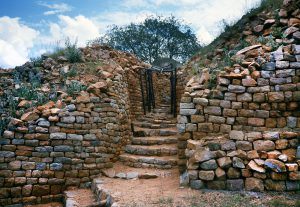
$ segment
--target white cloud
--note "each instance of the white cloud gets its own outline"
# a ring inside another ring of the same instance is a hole
[[[4,16],[0,18],[0,67],[12,67],[16,65],[20,65],[24,63],[28,60],[29,53],[29,49],[34,46],[34,42],[38,36],[39,32],[19,22],[19,18],[12,18]]]
[[[80,46],[84,46],[87,40],[90,40],[100,36],[100,28],[90,19],[84,16],[80,15],[73,18],[68,16],[60,15],[59,16],[59,21],[56,23],[50,23],[49,28],[50,32],[50,36],[44,37],[45,42],[52,43],[50,42],[62,40],[68,37],[69,38],[74,41],[76,38],[78,41],[78,45]]]
[[[45,7],[49,9],[51,9],[45,12],[44,11],[44,15],[53,15],[62,13],[67,12],[72,10],[72,7],[65,3],[55,4],[49,4],[45,2],[38,2],[38,5]]]
[[[103,30],[100,32],[104,33],[108,26],[115,25],[122,26],[120,25],[125,25],[129,24],[133,22],[136,23],[144,21],[147,17],[155,14],[154,12],[146,10],[143,10],[136,13],[119,11],[113,12],[106,12],[98,16],[93,18],[93,21]]]
[[[261,0],[242,0],[238,2],[235,0],[228,0],[224,1],[216,0],[204,1],[206,2],[200,0],[198,4],[191,7],[187,7],[176,11],[176,16],[184,19],[187,23],[191,24],[193,28],[197,31],[197,37],[201,40],[206,44],[210,43],[220,32],[222,28],[220,28],[220,22],[224,19],[228,23],[234,22],[240,18],[249,8],[253,7],[253,5],[257,4]],[[181,1],[186,1],[184,0],[178,0]]]
[[[148,7],[150,6],[149,2],[148,2],[145,0],[124,0],[122,3],[122,5],[128,8],[129,8],[136,7],[134,8],[141,7]]]
[[[115,24],[120,25],[128,24],[131,22],[136,22],[143,21],[147,16],[156,14],[166,16],[172,14],[177,17],[182,19],[194,29],[198,38],[202,43],[207,44],[211,42],[221,31],[220,22],[224,19],[226,22],[231,23],[237,20],[247,11],[262,0],[225,0],[227,1],[219,0],[143,0],[125,0],[122,5],[130,9],[127,11],[118,11],[122,8],[113,12],[106,12],[100,15],[96,19],[101,28],[105,28],[109,25]],[[136,12],[129,8],[141,8]]]

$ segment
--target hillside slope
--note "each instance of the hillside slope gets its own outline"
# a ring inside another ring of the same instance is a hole
[[[210,75],[210,79],[208,82],[210,88],[216,85],[216,74],[220,71],[229,70],[238,65],[246,68],[252,63],[258,64],[259,68],[265,62],[271,59],[270,53],[276,50],[287,49],[288,45],[295,43],[299,43],[300,39],[300,34],[299,30],[300,22],[300,1],[294,0],[277,0],[273,1],[267,0],[263,0],[261,4],[258,8],[253,9],[243,16],[238,22],[231,26],[227,25],[224,29],[224,32],[211,43],[200,50],[187,64],[184,69],[188,72],[189,77],[202,72],[203,69],[208,68]],[[247,48],[243,52],[243,48]]]

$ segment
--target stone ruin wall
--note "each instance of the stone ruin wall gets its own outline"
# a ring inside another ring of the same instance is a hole
[[[125,70],[120,70],[110,79],[106,79],[107,87],[99,87],[95,84],[88,88],[87,92],[83,92],[76,97],[76,99],[60,104],[51,102],[25,114],[19,119],[12,119],[9,128],[0,139],[0,205],[7,205],[19,203],[44,203],[61,200],[64,189],[69,186],[88,186],[93,178],[101,172],[101,169],[112,167],[113,162],[117,160],[125,145],[130,142],[132,133],[130,126],[130,105],[128,87],[125,75]]]
[[[266,63],[261,70],[255,70],[251,72],[247,69],[237,67],[233,72],[221,73],[218,79],[216,90],[210,90],[192,80],[187,85],[181,100],[177,126],[180,133],[178,140],[179,156],[179,169],[188,179],[189,185],[195,189],[205,188],[217,189],[261,191],[267,190],[274,191],[295,191],[300,189],[300,173],[299,169],[300,161],[300,148],[299,144],[300,128],[300,45],[293,45],[291,54],[283,56],[282,48],[276,51],[275,62]]]
[[[134,120],[140,116],[144,114],[144,112],[142,104],[142,94],[140,84],[140,76],[138,71],[130,70],[128,70],[126,74],[126,76],[128,87],[129,96],[130,104],[130,110],[131,120]]]
[[[118,62],[123,69],[117,67],[114,71],[108,70],[114,76],[104,79],[103,84],[96,83],[89,87],[86,92],[82,92],[74,99],[68,99],[58,103],[50,102],[24,114],[21,119],[12,119],[9,127],[0,139],[0,205],[10,205],[20,203],[44,203],[62,200],[62,192],[69,186],[79,186],[84,187],[89,186],[92,179],[101,173],[101,170],[112,166],[122,152],[125,145],[131,142],[131,122],[144,114],[142,103],[140,83],[140,70],[146,66],[138,64],[134,67],[130,61],[135,62],[134,57],[126,56],[128,60],[122,59]],[[155,92],[156,104],[163,104],[170,98],[170,80],[166,74],[153,74],[153,84]],[[1,77],[0,86],[3,93],[13,87],[12,76],[13,70],[1,71]],[[6,99],[1,99],[2,106],[7,106]],[[177,99],[178,105],[180,99]]]

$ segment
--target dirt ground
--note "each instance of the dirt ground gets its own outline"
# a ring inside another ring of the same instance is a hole
[[[61,203],[56,202],[52,202],[52,203],[43,204],[29,205],[25,205],[25,207],[63,207],[63,204]]]
[[[116,173],[123,172],[154,173],[158,175],[158,178],[152,179],[136,179],[128,180],[115,178],[101,177],[104,182],[104,187],[115,195],[119,199],[118,203],[123,207],[300,207],[300,192],[267,192],[263,193],[242,191],[242,192],[204,190],[193,190],[187,187],[179,187],[179,176],[178,169],[165,170],[136,168],[131,168],[118,163],[113,166]],[[75,189],[71,194],[77,206],[88,206],[95,202],[95,198],[90,189]],[[43,204],[31,206],[29,207],[62,207],[63,205],[59,203],[52,203],[50,204]]]
[[[251,207],[258,206],[262,207],[267,206],[281,207],[288,206],[300,206],[300,193],[275,193],[239,192],[222,191],[202,190],[195,190],[185,187],[186,188],[179,187],[179,174],[177,169],[167,170],[141,169],[126,167],[117,163],[114,168],[117,172],[149,172],[159,174],[158,178],[146,180],[143,179],[127,180],[103,177],[105,188],[117,195],[120,204],[125,207],[219,207],[244,206]]]

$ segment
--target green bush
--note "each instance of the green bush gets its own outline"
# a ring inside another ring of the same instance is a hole
[[[39,57],[36,57],[30,58],[30,61],[33,63],[34,67],[42,67],[43,59],[40,55]]]
[[[276,38],[281,38],[283,34],[281,28],[282,27],[273,27],[271,33],[272,36]]]
[[[0,136],[2,136],[4,131],[7,129],[7,126],[9,122],[9,119],[5,117],[4,118],[0,118]]]
[[[82,56],[81,52],[78,48],[77,45],[77,41],[76,41],[73,43],[72,44],[69,38],[67,38],[65,42],[65,48],[66,46],[64,53],[65,53],[65,57],[67,58],[70,63],[74,63],[81,62],[82,60]]]
[[[217,85],[217,74],[221,71],[214,69],[210,69],[209,73],[210,75],[210,77],[208,83],[208,88],[211,89],[215,88]]]
[[[260,43],[268,46],[271,47],[272,52],[273,51],[277,49],[280,45],[280,44],[275,41],[273,36],[271,35],[270,35],[266,37],[262,36],[261,36],[256,40]]]
[[[66,85],[66,92],[71,96],[74,98],[75,98],[75,94],[76,95],[82,91],[85,91],[87,88],[88,87],[84,85],[78,81],[71,81],[71,83]]]

